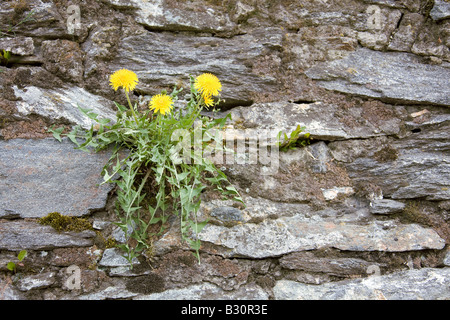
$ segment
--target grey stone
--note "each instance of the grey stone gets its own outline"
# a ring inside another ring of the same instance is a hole
[[[0,178],[2,182],[0,186],[0,211],[3,215],[18,214],[22,217],[35,218],[44,216],[52,212],[58,212],[65,215],[80,216],[89,214],[90,210],[104,208],[108,194],[112,187],[111,183],[98,186],[103,180],[101,173],[110,156],[110,151],[91,153],[75,150],[75,145],[65,138],[62,143],[52,138],[39,140],[27,140],[17,139],[5,141],[0,141]]]
[[[396,0],[363,0],[363,2],[370,4],[385,6],[393,8],[409,8],[414,5],[414,3],[421,5],[419,0],[404,0],[400,1]]]
[[[67,25],[69,13],[61,15],[60,11],[56,4],[52,2],[48,2],[40,0],[29,0],[24,3],[14,3],[14,5],[7,1],[2,1],[0,11],[2,14],[2,19],[0,19],[0,29],[3,31],[8,30],[14,17],[14,21],[18,23],[33,11],[33,14],[25,21],[13,29],[11,33],[18,36],[26,36],[38,39],[72,38],[83,33],[87,33],[87,27],[81,22],[81,30],[76,30],[75,34],[70,34]],[[64,11],[68,10],[65,7]]]
[[[448,69],[448,63],[443,64],[441,60],[444,59],[447,61],[450,61],[450,49],[443,43],[439,35],[440,33],[433,24],[432,25],[428,20],[425,25],[421,29],[412,47],[411,48],[411,52],[417,55],[424,56],[429,56],[430,62],[439,65],[445,65]]]
[[[444,258],[444,261],[443,262],[445,266],[450,266],[450,250],[447,250],[447,252]]]
[[[219,219],[223,221],[243,221],[242,213],[239,209],[232,207],[226,206],[222,206],[224,207],[219,207],[215,208],[211,211],[210,215]]]
[[[230,129],[225,130],[227,134],[234,135],[236,140],[245,138],[250,139],[261,136],[261,139],[265,134],[276,139],[277,134],[282,131],[289,135],[299,125],[303,126],[307,129],[302,133],[309,133],[313,139],[329,141],[357,138],[366,138],[379,136],[387,134],[395,134],[399,133],[400,119],[393,116],[384,118],[376,122],[368,120],[360,116],[364,114],[364,109],[356,106],[351,110],[353,119],[358,117],[358,121],[354,123],[349,123],[345,118],[344,112],[338,104],[333,104],[321,102],[299,104],[284,102],[274,102],[270,103],[256,103],[248,107],[241,107],[233,108],[230,112],[233,121],[229,124],[234,127],[234,131]],[[389,109],[390,114],[395,112]],[[326,108],[327,112],[323,112]]]
[[[17,288],[22,291],[27,291],[35,289],[40,289],[49,287],[56,283],[56,272],[44,272],[46,273],[42,273],[35,275],[26,276],[24,277],[19,279],[16,284]]]
[[[3,300],[25,300],[25,298],[22,292],[17,289],[12,283],[12,279],[11,278],[7,278],[5,279],[1,278],[0,281],[0,301]]]
[[[6,220],[0,222],[0,249],[5,250],[12,250],[17,251],[26,249],[31,250],[48,250],[61,247],[84,247],[93,245],[93,239],[95,236],[95,232],[91,231],[73,232],[64,232],[58,233],[56,230],[49,226],[44,226],[32,221],[19,220],[11,221]]]
[[[102,290],[93,293],[82,295],[72,298],[73,297],[68,297],[69,300],[75,299],[80,300],[100,300],[123,299],[129,299],[137,296],[139,294],[132,292],[128,291],[123,283],[119,282],[114,285],[115,286],[110,286]]]
[[[84,70],[83,61],[84,60],[83,53],[80,48],[78,43],[66,40],[48,40],[41,43],[41,53],[44,58],[44,67],[50,72],[57,75],[63,79],[73,82],[81,82]]]
[[[425,268],[418,270],[412,270],[402,271],[380,276],[374,275],[364,279],[348,280],[317,285],[304,284],[297,282],[286,280],[282,280],[278,281],[273,289],[275,299],[280,300],[444,300],[450,298],[450,291],[448,290],[450,283],[450,268],[435,269],[433,268]]]
[[[0,48],[7,51],[11,52],[11,54],[23,56],[33,55],[35,49],[33,39],[29,37],[19,37],[11,38],[5,37],[7,38],[0,38]]]
[[[337,167],[333,161],[325,142],[318,142],[304,148],[277,153],[272,146],[268,161],[261,156],[254,163],[234,164],[227,169],[226,173],[234,184],[253,197],[263,198],[278,202],[298,203],[303,201],[334,200],[340,193],[347,196],[354,193],[351,182],[344,168]],[[259,142],[260,154],[267,148]],[[255,138],[256,134],[247,136]],[[267,211],[263,208],[262,212]]]
[[[446,0],[434,0],[434,5],[431,11],[430,12],[430,16],[431,16],[433,20],[438,21],[444,19],[446,19],[450,17],[450,3]]]
[[[189,82],[189,74],[197,76],[205,72],[215,74],[220,80],[222,84],[222,97],[230,104],[253,101],[256,95],[275,90],[280,85],[275,78],[266,72],[260,74],[254,71],[252,67],[263,54],[276,53],[282,43],[282,34],[280,29],[270,28],[227,39],[217,37],[205,36],[200,37],[189,34],[157,33],[145,32],[124,38],[120,43],[117,56],[109,65],[111,69],[118,69],[125,66],[136,73],[140,81],[137,88],[146,94],[152,95],[157,93],[154,86],[168,89],[181,82],[186,86]],[[151,52],[147,49],[151,47]]]
[[[132,299],[137,300],[268,300],[269,296],[262,288],[255,284],[242,285],[240,288],[234,291],[228,292],[215,285],[207,283],[197,285],[193,285],[178,289],[172,289],[159,293],[155,293],[147,295],[141,295]]]
[[[401,202],[393,200],[385,199],[374,199],[370,204],[370,212],[374,214],[391,214],[395,213],[400,212],[405,208],[405,204]]]
[[[276,257],[292,252],[334,247],[341,250],[354,251],[376,251],[397,252],[428,249],[441,249],[445,246],[445,242],[433,229],[427,229],[415,224],[393,226],[388,228],[374,222],[364,225],[345,223],[339,223],[335,220],[321,220],[317,218],[307,218],[298,215],[291,217],[286,217],[273,220],[266,220],[258,224],[247,223],[229,228],[213,225],[207,225],[198,235],[199,240],[224,248],[220,254],[227,257],[242,257],[259,258]]]
[[[402,15],[401,10],[392,10],[381,9],[376,13],[381,18],[377,26],[377,22],[371,24],[367,31],[359,32],[357,37],[360,43],[364,46],[374,50],[383,50],[387,45],[389,41],[391,34],[395,30]],[[370,16],[367,21],[371,21]]]
[[[114,248],[109,248],[104,250],[103,255],[101,259],[98,264],[99,266],[104,267],[125,267],[130,266],[130,262],[124,257],[124,253],[119,250],[120,249]],[[139,262],[137,258],[133,258],[132,261],[133,265],[135,264],[139,264]]]
[[[306,75],[311,78],[317,80],[320,86],[330,90],[393,101],[429,103],[443,105],[450,105],[450,69],[445,66],[428,65],[421,62],[419,57],[408,53],[394,52],[382,52],[374,51],[364,48],[360,48],[343,59],[321,63],[307,70]]]
[[[436,122],[430,119],[430,124],[416,127],[412,127],[422,132],[414,133],[396,141],[380,139],[374,139],[363,141],[349,140],[330,144],[331,153],[336,160],[343,161],[349,176],[356,185],[362,185],[368,182],[381,188],[385,196],[394,200],[403,199],[424,198],[428,200],[445,200],[450,198],[450,191],[447,187],[450,176],[450,160],[447,156],[450,144],[446,142],[448,138],[448,121]],[[379,153],[387,155],[383,160],[379,158]]]
[[[99,115],[99,119],[109,119],[114,123],[116,119],[116,115],[111,106],[112,102],[102,97],[94,95],[79,87],[67,87],[51,89],[44,89],[33,86],[26,87],[26,89],[21,89],[14,85],[13,89],[16,96],[22,100],[16,103],[17,111],[23,115],[36,114],[54,120],[68,121],[74,124],[78,124],[85,129],[90,129],[92,125],[97,123],[83,114],[78,108],[78,106],[83,108],[90,109]]]
[[[161,0],[149,2],[148,1],[126,0],[106,0],[106,2],[116,7],[136,10],[136,21],[144,25],[148,28],[156,30],[181,31],[214,32],[232,34],[234,30],[237,26],[231,22],[227,12],[220,7],[213,6],[212,4],[202,4],[201,2],[191,3],[188,5],[182,2],[176,4],[175,6],[168,1]]]
[[[295,252],[282,257],[279,261],[281,266],[288,269],[301,270],[312,272],[320,272],[338,276],[361,275],[366,275],[368,267],[374,265],[374,264],[358,258],[337,258],[319,257],[315,256],[313,252],[307,251],[303,252]]]
[[[424,16],[417,13],[408,13],[403,16],[399,27],[394,34],[393,37],[388,46],[388,50],[403,51],[409,51],[413,44],[425,19]]]

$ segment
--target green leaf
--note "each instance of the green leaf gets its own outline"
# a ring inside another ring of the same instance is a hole
[[[11,271],[14,271],[16,267],[15,263],[13,262],[9,262],[7,265],[7,269]]]
[[[18,255],[18,260],[21,261],[27,256],[27,251],[25,250],[21,250]]]
[[[205,221],[198,223],[191,222],[190,228],[197,234],[201,232],[203,228],[207,225],[208,221],[209,220],[205,220]]]
[[[124,112],[128,110],[128,108],[118,103],[114,102],[116,106],[120,112]]]
[[[6,60],[9,60],[11,57],[11,53],[12,52],[3,50],[3,55]]]
[[[53,126],[47,131],[52,133],[54,138],[58,140],[60,142],[62,142],[61,135],[64,130],[64,128],[63,127],[56,129],[52,129],[55,127]]]

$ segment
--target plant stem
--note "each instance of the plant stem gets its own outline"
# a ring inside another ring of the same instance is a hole
[[[126,97],[129,104],[130,109],[131,109],[133,115],[137,125],[138,124],[139,124],[136,114],[132,105],[127,91],[125,90]]]

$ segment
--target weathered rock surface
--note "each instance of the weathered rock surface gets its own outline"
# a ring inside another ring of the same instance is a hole
[[[30,114],[36,114],[45,117],[51,118],[56,120],[78,124],[85,129],[90,129],[95,122],[83,114],[78,108],[79,107],[90,109],[99,115],[99,119],[103,118],[108,119],[114,122],[116,118],[116,114],[112,109],[110,101],[102,97],[91,94],[82,88],[76,87],[71,87],[55,89],[44,89],[32,86],[28,86],[25,90],[13,85],[14,94],[22,100],[16,103],[16,108],[20,114],[26,116]]]
[[[336,160],[342,161],[349,175],[353,182],[361,185],[368,181],[372,184],[380,186],[384,194],[394,199],[407,199],[424,197],[430,200],[442,200],[449,199],[450,195],[448,184],[450,177],[450,160],[447,155],[450,146],[444,137],[448,127],[448,121],[446,116],[442,116],[439,121],[430,121],[419,126],[412,127],[412,133],[402,139],[357,140],[334,142],[329,145],[331,153]],[[437,130],[436,134],[430,132],[432,122],[432,128]],[[352,157],[358,154],[357,158]]]
[[[364,260],[355,258],[321,258],[317,257],[312,253],[308,251],[296,252],[283,256],[280,260],[280,264],[283,268],[308,271],[313,272],[321,272],[336,276],[349,275],[366,274],[369,267],[374,265],[374,264]]]
[[[65,232],[59,233],[50,226],[44,226],[32,221],[21,221],[23,220],[14,221],[0,220],[0,250],[12,250],[16,251],[25,250],[45,250],[63,247],[84,247],[93,245],[93,238],[96,234],[92,231],[72,232]]]
[[[260,287],[256,285],[252,285],[244,286],[234,292],[229,293],[221,288],[209,283],[205,283],[200,285],[193,285],[185,288],[168,290],[161,293],[156,293],[148,295],[143,295],[133,298],[136,300],[211,300],[267,300],[269,297],[267,293]]]
[[[11,38],[7,37],[5,38],[1,38],[0,41],[0,48],[2,48],[2,50],[9,51],[11,54],[23,56],[33,55],[35,49],[33,39],[30,37],[23,37]]]
[[[220,6],[214,7],[201,2],[195,2],[189,6],[184,3],[178,3],[175,5],[169,1],[153,1],[151,2],[131,0],[124,1],[112,0],[105,0],[104,2],[108,3],[119,9],[135,9],[137,14],[136,21],[153,30],[178,30],[208,32],[218,32],[228,34],[232,34],[234,30],[237,26],[230,19],[228,12],[224,11]]]
[[[365,225],[361,225],[346,223],[340,223],[335,220],[331,221],[310,219],[298,215],[296,216],[267,221],[257,224],[249,223],[235,226],[230,228],[212,225],[207,225],[198,236],[200,240],[211,243],[224,249],[218,250],[223,256],[259,258],[275,257],[297,251],[302,251],[323,248],[335,248],[348,251],[379,251],[396,252],[429,249],[444,249],[445,241],[433,229],[427,229],[414,224],[406,225],[384,226],[375,222]]]
[[[450,298],[449,285],[450,268],[436,269],[424,268],[419,270],[413,270],[403,271],[391,274],[378,276],[372,276],[368,278],[331,283],[318,286],[316,285],[309,285],[291,281],[284,280],[278,281],[274,288],[274,294],[276,299],[283,300],[424,300],[444,300]]]
[[[431,11],[430,10],[430,15],[434,20],[438,21],[444,19],[446,19],[450,17],[450,5],[448,1],[444,0],[435,0],[434,5]]]
[[[419,57],[407,53],[387,52],[382,52],[361,48],[350,54],[345,58],[327,63],[321,63],[307,70],[305,74],[313,79],[318,80],[320,85],[327,89],[347,93],[393,101],[439,104],[440,105],[450,105],[450,79],[450,67],[444,63],[439,66],[422,63]]]
[[[49,272],[45,273],[41,273],[33,276],[29,276],[25,278],[19,279],[18,283],[16,284],[19,290],[23,291],[27,291],[31,290],[40,289],[48,287],[52,285],[56,282],[56,273],[54,272]]]
[[[405,204],[401,202],[387,199],[374,199],[370,204],[370,212],[374,214],[391,214],[395,213],[400,212],[405,208]]]
[[[281,47],[282,36],[280,30],[257,30],[252,33],[238,36],[228,39],[209,36],[200,37],[190,34],[150,33],[143,31],[139,34],[122,39],[117,56],[110,65],[113,71],[125,65],[136,73],[141,81],[137,88],[147,94],[156,94],[154,84],[166,89],[177,83],[188,84],[188,74],[198,75],[204,72],[210,72],[219,76],[223,85],[227,90],[223,92],[223,98],[230,103],[253,101],[256,95],[277,87],[277,82],[275,78],[268,75],[258,74],[252,71],[253,64],[264,54],[270,54],[270,51]],[[152,55],[148,55],[148,46],[153,48]]]
[[[35,218],[42,217],[52,212],[59,212],[65,215],[81,216],[89,214],[90,210],[99,209],[105,207],[107,196],[113,185],[106,184],[98,186],[103,180],[100,174],[110,155],[106,152],[94,153],[89,153],[74,149],[75,145],[66,139],[61,143],[52,138],[39,140],[30,140],[18,139],[6,141],[0,141],[0,195],[0,217],[12,215],[24,218]]]

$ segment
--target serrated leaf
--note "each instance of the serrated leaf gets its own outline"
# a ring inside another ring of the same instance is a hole
[[[52,133],[54,138],[60,142],[62,142],[61,135],[64,130],[64,128],[62,127],[57,129],[53,129],[53,127],[49,129],[49,133],[50,132]]]

